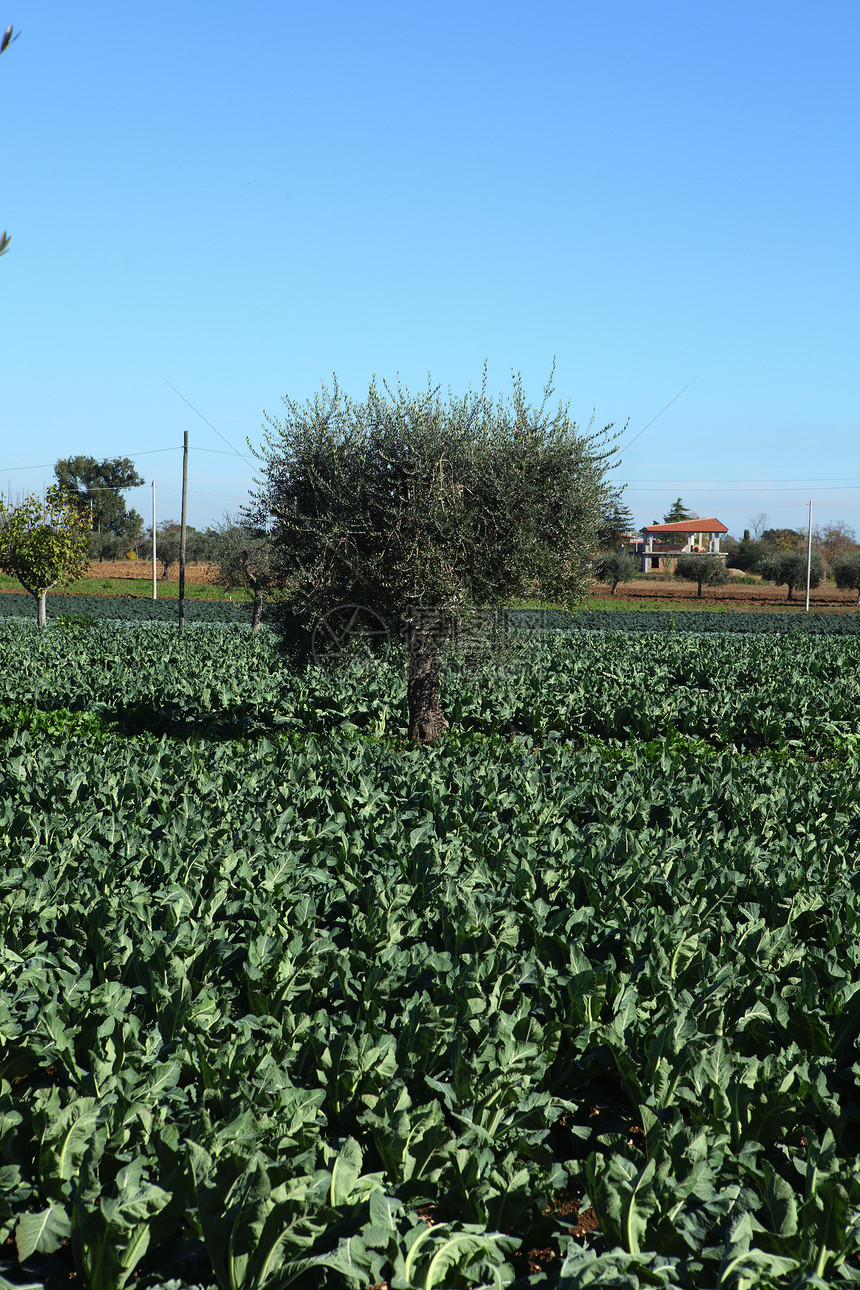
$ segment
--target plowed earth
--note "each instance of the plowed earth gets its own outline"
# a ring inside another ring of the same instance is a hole
[[[643,608],[655,602],[710,608],[718,607],[751,611],[771,612],[782,609],[791,612],[803,611],[805,606],[805,588],[797,589],[791,602],[787,599],[787,588],[764,584],[727,585],[712,589],[704,588],[701,600],[697,600],[695,583],[655,580],[651,582],[644,580],[618,584],[614,599],[618,601],[641,602]],[[152,564],[145,561],[107,561],[92,563],[85,577],[108,579],[152,579]],[[830,582],[810,592],[810,606],[818,611],[849,612],[857,608],[857,593],[850,590],[839,591]],[[186,581],[197,585],[215,584],[217,575],[215,566],[207,562],[186,565]],[[610,598],[609,585],[597,583],[592,586],[592,598],[604,600]],[[174,580],[179,574],[175,566],[170,572]],[[19,586],[4,589],[19,591]]]

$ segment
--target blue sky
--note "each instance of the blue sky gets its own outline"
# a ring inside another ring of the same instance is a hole
[[[10,0],[0,21],[22,31],[0,61],[3,138],[0,220],[13,239],[0,267],[3,397],[0,406],[0,488],[40,489],[60,455],[133,455],[148,485],[128,498],[148,519],[153,478],[160,518],[178,517],[182,431],[191,437],[189,521],[201,527],[242,504],[254,473],[166,384],[168,380],[243,454],[261,441],[263,412],[280,413],[282,394],[305,400],[335,371],[343,388],[361,397],[373,375],[419,387],[431,376],[456,392],[479,383],[486,358],[492,391],[505,392],[516,369],[536,402],[556,357],[556,390],[579,423],[630,425],[615,474],[640,525],[660,518],[676,496],[739,533],[757,511],[779,525],[804,526],[811,497],[815,522],[860,525],[858,50],[860,7],[855,0],[662,3],[400,3],[258,0],[240,8],[216,0],[130,5]],[[639,438],[633,439],[689,382],[693,382]]]

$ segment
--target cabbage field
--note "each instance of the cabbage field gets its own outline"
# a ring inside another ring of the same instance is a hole
[[[180,635],[169,624],[0,625],[0,850],[0,1285],[224,1289],[474,1287],[828,1287],[860,1282],[860,637],[800,630],[742,634],[731,615],[714,615],[729,631],[517,633],[504,666],[491,659],[450,667],[442,687],[452,731],[434,748],[407,746],[404,661],[395,651],[333,670],[293,668],[273,632],[218,625]]]

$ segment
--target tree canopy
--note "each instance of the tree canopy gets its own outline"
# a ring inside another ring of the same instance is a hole
[[[761,541],[765,549],[775,554],[782,552],[796,552],[805,551],[807,542],[806,534],[800,531],[787,528],[771,528],[763,531]]]
[[[80,510],[92,512],[92,528],[97,531],[111,533],[116,536],[142,531],[142,519],[136,511],[127,509],[125,500],[121,495],[122,491],[143,485],[145,481],[137,472],[133,461],[129,458],[97,459],[87,456],[80,455],[56,461],[54,472],[58,483],[73,500]]]
[[[57,484],[47,489],[44,501],[34,494],[28,494],[18,506],[8,506],[0,496],[0,569],[17,578],[36,601],[39,626],[46,625],[46,593],[61,581],[68,581],[82,574],[88,563],[88,535],[90,519]]]
[[[486,373],[480,391],[445,398],[431,385],[419,395],[373,382],[363,403],[351,399],[335,383],[303,405],[285,397],[285,419],[265,416],[269,429],[260,454],[265,473],[247,518],[263,529],[271,516],[275,554],[282,574],[295,591],[295,605],[312,613],[353,602],[396,617],[411,604],[451,607],[505,601],[537,581],[545,598],[574,603],[585,591],[601,510],[609,492],[604,477],[609,451],[611,425],[598,433],[580,431],[563,404],[550,413],[551,382],[539,407],[528,404],[520,378],[515,379],[511,397],[493,402],[486,393]]]
[[[860,605],[860,550],[854,550],[837,556],[833,564],[833,575],[838,589],[852,589],[858,591],[858,605]]]
[[[673,504],[663,518],[663,523],[677,523],[699,518],[685,506],[680,496]]]
[[[716,586],[725,584],[728,577],[726,563],[720,556],[713,554],[681,554],[677,558],[673,575],[679,579],[697,583],[697,597],[701,598],[703,585]]]
[[[576,603],[586,591],[601,511],[610,489],[604,477],[611,451],[611,428],[579,430],[563,403],[551,411],[552,375],[538,407],[528,403],[520,377],[515,378],[510,396],[493,401],[486,392],[486,369],[480,390],[445,397],[430,383],[420,394],[372,382],[363,402],[343,394],[336,380],[303,405],[286,396],[284,418],[265,416],[269,428],[258,456],[264,465],[257,495],[244,518],[258,529],[271,528],[276,569],[293,593],[291,608],[311,619],[344,606],[362,606],[393,625],[413,606],[451,617],[468,605],[498,605],[530,590],[553,602]],[[427,693],[438,692],[433,644],[423,626],[410,634],[416,673],[416,650],[426,663]],[[410,696],[410,732],[417,730]]]
[[[156,560],[162,564],[162,579],[167,579],[170,566],[179,561],[181,545],[181,524],[173,519],[166,519],[156,525]],[[217,532],[213,529],[199,530],[190,525],[186,525],[186,563],[206,562],[214,559],[219,539]],[[145,533],[142,549],[151,549],[152,532],[150,526]]]
[[[813,533],[814,548],[818,551],[827,566],[832,569],[841,557],[857,551],[858,547],[855,530],[844,522],[837,521],[816,528]]]
[[[788,601],[793,600],[793,592],[796,587],[806,587],[807,555],[799,551],[783,551],[763,557],[757,569],[765,579],[777,585],[788,585]],[[820,583],[823,573],[821,557],[814,551],[811,555],[810,572],[810,587],[815,589]]]
[[[598,527],[597,543],[600,550],[607,553],[618,548],[629,534],[635,532],[635,522],[632,512],[623,499],[623,487],[614,487],[609,491],[601,509]]]
[[[227,514],[217,530],[217,539],[213,545],[212,558],[218,569],[218,580],[221,585],[232,587],[248,587],[253,593],[251,624],[254,631],[258,630],[261,624],[263,605],[266,592],[281,585],[281,578],[274,561],[272,541],[266,531],[240,522]]]
[[[767,550],[762,543],[751,538],[748,530],[744,530],[744,534],[734,550],[729,553],[727,561],[728,567],[738,569],[748,573],[756,573],[762,558],[767,554]]]
[[[632,581],[639,569],[639,561],[632,553],[625,551],[614,551],[598,555],[594,562],[593,568],[594,574],[598,581],[607,583],[610,587],[610,594],[615,595],[618,583]]]

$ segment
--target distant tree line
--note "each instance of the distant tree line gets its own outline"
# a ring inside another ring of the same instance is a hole
[[[796,590],[806,585],[808,536],[806,532],[787,528],[767,528],[767,515],[760,513],[752,521],[753,532],[746,528],[740,540],[729,538],[723,539],[727,559],[708,553],[685,553],[675,561],[674,576],[697,584],[697,595],[701,598],[703,586],[719,586],[726,582],[731,569],[757,576],[778,586],[787,586],[789,600],[793,599]],[[627,540],[635,531],[632,514],[623,502],[621,487],[610,490],[602,510],[598,530],[599,552],[592,562],[592,572],[597,580],[608,584],[613,596],[619,583],[630,582],[639,571],[639,561],[627,548]],[[818,587],[824,577],[831,577],[840,589],[857,589],[860,604],[860,549],[853,529],[840,521],[813,529],[810,568],[810,587]],[[663,517],[662,523],[676,523],[698,518],[678,497]]]

